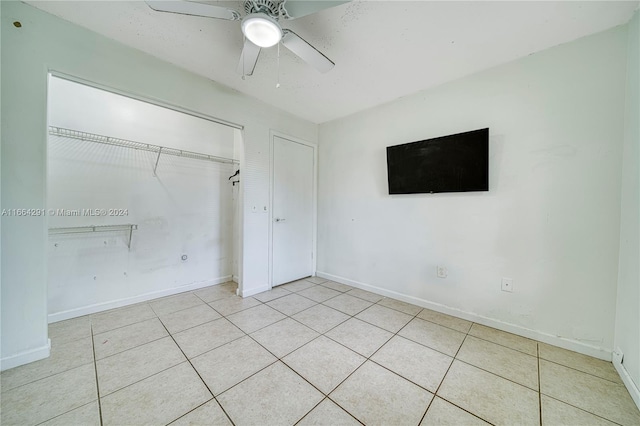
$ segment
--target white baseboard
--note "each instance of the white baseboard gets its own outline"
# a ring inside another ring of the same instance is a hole
[[[3,371],[49,357],[51,348],[51,340],[48,338],[47,344],[43,346],[0,359],[0,371]]]
[[[59,312],[53,313],[48,315],[48,322],[51,323],[95,313],[107,310],[142,302],[153,299],[172,295],[201,288],[224,283],[230,281],[231,276],[229,275],[210,280],[193,283],[186,285],[143,294],[131,297],[105,302],[90,305]]]
[[[243,291],[238,294],[239,296],[244,297],[248,297],[266,291],[267,291],[271,288],[267,285],[264,286],[255,288],[247,289],[243,289]]]
[[[239,276],[235,275],[232,276],[232,281],[236,283],[239,283]]]
[[[577,341],[560,337],[540,331],[530,329],[473,313],[464,311],[444,305],[371,285],[342,277],[318,271],[316,275],[323,278],[372,292],[384,296],[389,297],[419,306],[477,323],[521,336],[601,359],[608,361],[612,360],[612,350],[610,349],[593,346]]]
[[[623,354],[618,351],[613,351],[613,360],[612,360],[614,367],[622,379],[625,386],[629,392],[633,400],[640,410],[640,390],[637,385],[633,380],[624,365]]]

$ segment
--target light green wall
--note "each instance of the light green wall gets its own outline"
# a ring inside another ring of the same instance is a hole
[[[629,24],[627,74],[623,154],[620,243],[618,288],[616,313],[615,344],[624,354],[623,365],[638,389],[640,386],[640,11],[637,11]]]
[[[320,126],[318,220],[318,271],[327,278],[350,283],[411,302],[583,353],[610,360],[613,347],[620,221],[621,154],[623,143],[627,33],[626,26],[618,26],[514,61]],[[385,147],[486,127],[490,127],[489,192],[388,195]],[[513,293],[501,292],[501,277],[514,279]],[[446,279],[436,277],[437,265],[443,265],[449,270]]]
[[[317,126],[206,79],[21,3],[2,1],[1,6],[1,56],[2,66],[1,87],[2,131],[1,196],[2,208],[45,208],[47,75],[50,69],[102,85],[244,125],[245,157],[243,177],[245,207],[252,205],[269,205],[269,130],[273,129],[315,143],[317,139]],[[3,368],[47,353],[47,316],[46,260],[47,220],[43,217],[20,218],[2,217],[1,355]],[[268,282],[268,215],[245,214],[243,221],[244,266],[242,272],[245,289],[264,287]],[[22,28],[14,28],[13,21],[21,21]]]

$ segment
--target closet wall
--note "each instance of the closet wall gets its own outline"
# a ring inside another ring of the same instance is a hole
[[[47,201],[49,234],[48,247],[48,303],[49,321],[54,321],[230,280],[234,264],[234,248],[240,245],[234,241],[234,223],[238,193],[229,178],[239,165],[164,154],[141,150],[50,134],[48,140],[47,165]],[[49,84],[49,125],[72,130],[229,158],[239,154],[241,140],[235,129],[207,120],[51,76]],[[126,226],[98,233],[78,226],[135,225],[131,233]]]

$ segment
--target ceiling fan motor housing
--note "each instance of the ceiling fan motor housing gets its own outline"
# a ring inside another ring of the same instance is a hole
[[[277,19],[278,15],[278,5],[279,1],[267,0],[247,0],[244,5],[245,12],[247,15],[255,13],[265,13],[272,17]]]

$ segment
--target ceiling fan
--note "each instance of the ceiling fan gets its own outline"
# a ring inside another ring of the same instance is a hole
[[[245,17],[235,10],[220,6],[181,0],[174,1],[156,0],[145,0],[148,6],[155,11],[166,12],[234,21],[240,21],[245,40],[237,71],[243,75],[252,75],[262,48],[272,47],[280,42],[291,51],[320,72],[325,73],[331,70],[335,64],[318,50],[292,31],[281,27],[280,21],[294,19],[312,14],[322,10],[343,4],[349,1],[306,0],[245,0],[244,5]]]

